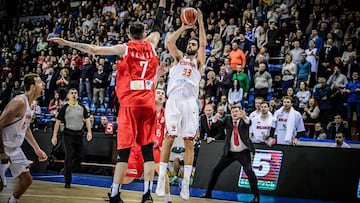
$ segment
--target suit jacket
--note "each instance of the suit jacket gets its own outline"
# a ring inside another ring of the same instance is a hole
[[[203,139],[204,139],[204,134],[207,133],[207,136],[215,138],[217,140],[223,140],[224,138],[224,129],[222,125],[220,120],[214,123],[211,123],[211,127],[209,128],[208,124],[208,120],[206,116],[204,114],[200,116],[200,138]]]
[[[225,127],[225,143],[222,156],[226,157],[230,151],[230,146],[233,130],[233,120],[231,116],[229,115],[227,115],[224,120],[223,123],[223,124]],[[255,149],[249,137],[249,128],[251,124],[251,120],[249,124],[246,124],[244,120],[240,119],[238,126],[238,130],[240,137],[241,141],[247,146],[250,151],[251,152],[255,152]]]
[[[334,46],[331,46],[331,48],[328,53],[326,57],[326,49],[328,48],[324,47],[325,48],[321,51],[320,56],[320,63],[325,62],[330,63],[334,63],[334,61],[335,57],[339,56],[338,48]]]
[[[223,80],[221,82],[216,80],[215,83],[217,85],[216,96],[220,98],[223,95],[228,95],[228,92],[232,82],[232,78],[231,74],[227,74],[227,73],[223,76]],[[216,76],[222,77],[219,74]]]

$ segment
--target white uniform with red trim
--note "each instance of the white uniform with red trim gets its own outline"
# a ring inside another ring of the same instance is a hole
[[[29,104],[28,99],[25,94],[17,96],[22,97],[25,101],[26,108],[24,116],[15,118],[11,121],[9,125],[3,127],[3,140],[5,153],[10,157],[10,163],[9,167],[13,177],[18,177],[21,173],[29,171],[29,167],[32,163],[32,161],[28,160],[22,150],[21,147],[25,138],[26,132],[30,125],[31,119],[32,121],[33,112]],[[1,166],[4,167],[6,166]]]
[[[168,83],[167,92],[168,99],[166,103],[165,114],[165,118],[168,134],[175,136],[190,137],[194,137],[198,128],[199,118],[199,107],[197,102],[199,91],[199,84],[201,77],[201,75],[198,69],[198,64],[196,59],[190,60],[185,56],[173,67],[170,70],[169,75],[169,79]]]

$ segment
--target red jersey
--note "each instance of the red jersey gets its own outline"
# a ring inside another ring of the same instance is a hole
[[[156,117],[156,121],[155,119],[156,125],[155,142],[154,147],[157,148],[161,147],[163,141],[166,128],[165,127],[165,110],[166,109],[162,108],[160,114],[157,114]]]
[[[125,53],[122,61],[118,65],[117,76],[116,81],[116,92],[121,106],[155,106],[155,88],[154,79],[159,60],[150,42],[146,41],[141,41],[137,40],[125,44]]]

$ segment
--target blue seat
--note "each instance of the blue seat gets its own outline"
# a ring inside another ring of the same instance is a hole
[[[114,117],[110,116],[111,117],[107,117],[107,119],[109,122],[113,122],[115,120]]]
[[[41,107],[41,113],[44,114],[48,114],[49,112],[48,107]]]

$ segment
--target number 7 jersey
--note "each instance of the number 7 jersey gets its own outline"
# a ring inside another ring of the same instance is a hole
[[[135,40],[129,42],[125,44],[125,53],[122,60],[118,65],[117,69],[116,86],[116,92],[121,106],[155,106],[155,88],[154,79],[159,60],[155,51],[152,46],[150,42],[146,41]]]
[[[196,59],[190,60],[185,56],[173,67],[169,70],[169,78],[167,90],[167,96],[183,97],[187,98],[192,97],[198,98],[199,90],[199,84],[201,79],[201,75],[198,69],[198,64]]]

